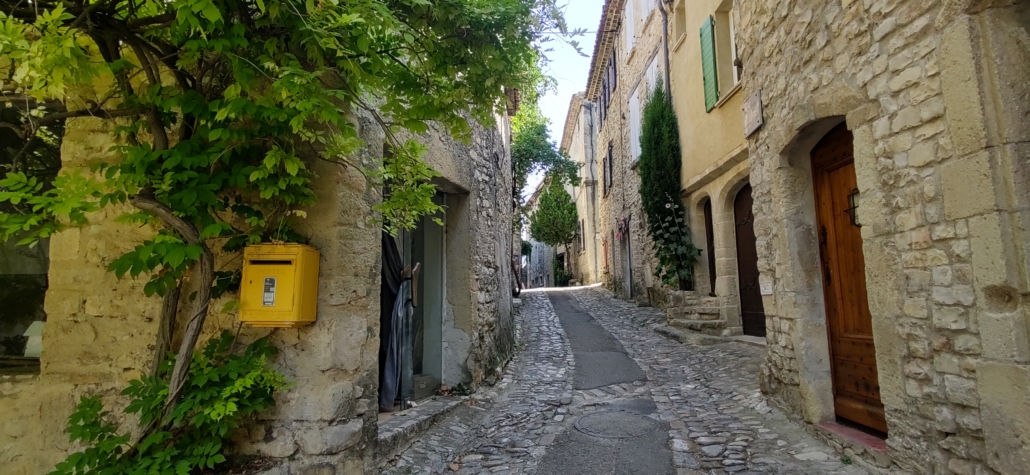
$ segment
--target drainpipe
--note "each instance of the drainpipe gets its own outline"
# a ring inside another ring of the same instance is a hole
[[[593,103],[588,101],[584,101],[583,106],[586,111],[587,120],[586,141],[585,148],[588,149],[588,173],[590,173],[591,181],[588,193],[590,218],[593,234],[591,238],[593,242],[591,255],[593,275],[591,277],[595,282],[600,281],[600,270],[598,266],[597,251],[597,236],[596,183],[598,176],[596,168],[596,138]]]
[[[662,16],[662,30],[665,71],[665,90],[667,98],[671,99],[670,65],[668,39],[668,20],[667,13],[665,9],[665,0],[658,0],[658,7]]]

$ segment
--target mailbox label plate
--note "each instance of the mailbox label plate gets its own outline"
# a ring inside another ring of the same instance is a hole
[[[277,281],[277,277],[264,277],[262,306],[274,306],[275,300],[275,294]]]

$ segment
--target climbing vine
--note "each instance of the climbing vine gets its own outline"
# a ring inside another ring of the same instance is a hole
[[[115,135],[114,158],[94,161],[92,170],[66,170],[50,181],[23,170],[12,170],[0,180],[0,200],[17,208],[0,210],[0,238],[29,246],[68,227],[86,225],[93,213],[118,204],[122,222],[156,226],[157,233],[111,263],[110,270],[120,276],[147,276],[146,293],[164,295],[174,325],[175,297],[187,276],[198,288],[184,322],[183,337],[163,398],[163,417],[150,418],[141,437],[165,430],[187,383],[194,351],[214,294],[231,288],[231,277],[215,273],[214,252],[238,252],[244,245],[267,241],[303,241],[290,225],[321,199],[312,191],[312,162],[319,159],[362,172],[374,190],[389,182],[392,194],[374,207],[387,230],[396,231],[439,209],[430,199],[436,190],[426,182],[437,174],[421,160],[423,148],[416,140],[398,140],[398,133],[422,134],[433,120],[458,138],[468,138],[471,119],[487,125],[507,102],[506,90],[532,87],[543,36],[569,33],[554,0],[318,0],[0,0],[0,101],[22,112],[0,126],[17,131],[27,143],[13,158],[16,163],[55,124],[68,119],[87,117],[111,122]],[[361,121],[372,122],[383,130],[393,153],[383,160],[359,160]]]

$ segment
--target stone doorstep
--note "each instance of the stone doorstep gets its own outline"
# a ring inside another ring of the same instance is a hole
[[[841,454],[853,458],[861,459],[858,462],[866,462],[870,469],[886,469],[890,467],[892,462],[887,449],[886,440],[850,427],[833,422],[825,422],[811,425],[817,435],[827,440],[830,446],[836,448],[840,447],[844,450],[839,450]]]
[[[390,457],[406,448],[410,443],[433,427],[465,401],[463,397],[436,397],[413,408],[400,412],[385,422],[379,424],[378,431],[377,465],[380,465]]]
[[[675,319],[668,321],[670,326],[710,335],[717,336],[721,335],[723,330],[726,326],[725,320],[703,320],[681,319]]]
[[[652,327],[655,332],[684,344],[701,345],[712,345],[725,343],[727,340],[721,337],[686,331],[666,325],[659,324]]]
[[[764,348],[767,346],[767,341],[765,337],[761,337],[748,335],[734,335],[728,337],[729,339],[743,343]]]

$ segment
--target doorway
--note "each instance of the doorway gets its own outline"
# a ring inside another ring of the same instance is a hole
[[[714,246],[714,225],[712,209],[712,199],[706,199],[703,206],[703,212],[705,225],[706,245],[706,251],[707,265],[709,277],[709,296],[716,297],[716,268]]]
[[[632,272],[631,249],[629,231],[629,226],[626,224],[622,233],[620,241],[620,254],[623,278],[622,280],[623,292],[627,298],[633,298],[632,285]]]
[[[831,361],[835,412],[838,417],[885,433],[887,429],[879,389],[871,317],[868,306],[860,225],[857,214],[858,192],[854,162],[852,134],[843,123],[830,131],[819,141],[811,152],[822,275]]]
[[[758,260],[754,227],[752,188],[747,183],[737,194],[734,203],[735,232],[737,253],[739,294],[743,331],[745,335],[764,337],[766,333],[764,306],[760,290],[759,279]]]

